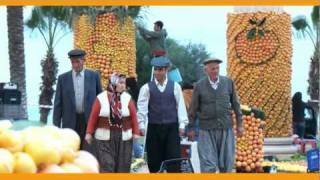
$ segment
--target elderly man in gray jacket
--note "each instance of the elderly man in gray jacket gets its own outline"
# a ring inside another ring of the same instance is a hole
[[[190,124],[191,130],[194,125],[194,120],[198,115],[200,128],[198,142],[198,148],[201,172],[207,172],[205,173],[216,172],[218,167],[219,172],[231,172],[234,164],[235,148],[235,139],[232,120],[232,108],[236,115],[236,121],[237,133],[240,137],[244,130],[242,126],[242,112],[241,114],[239,99],[237,95],[233,81],[227,77],[219,75],[219,65],[222,61],[215,58],[211,58],[204,61],[205,71],[208,77],[201,80],[195,85],[190,110]],[[194,135],[194,131],[190,130],[189,137],[192,139]]]

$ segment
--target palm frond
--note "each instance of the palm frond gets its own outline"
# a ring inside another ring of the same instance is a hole
[[[42,16],[47,17],[51,17],[52,16],[52,12],[55,7],[53,6],[40,6],[38,7],[42,14]]]
[[[39,29],[45,30],[47,29],[47,25],[43,16],[42,13],[41,9],[39,7],[35,7],[32,11],[30,19],[27,20],[25,24],[26,24],[27,27],[33,30],[36,28],[41,28]]]
[[[320,10],[319,12],[320,6],[314,6],[311,14],[311,18],[313,23],[313,26],[315,30],[319,30],[320,28],[320,16],[319,18],[320,14]]]
[[[312,34],[312,30],[306,18],[306,16],[302,15],[300,15],[293,18],[292,23],[292,25],[296,31],[295,35],[299,38],[303,37],[304,38],[306,37],[306,33],[308,33]]]
[[[139,18],[139,14],[142,8],[141,6],[129,6],[128,9],[128,15],[134,19]]]
[[[130,7],[124,6],[71,6],[69,7],[65,7],[65,8],[69,14],[69,19],[65,22],[67,22],[70,28],[72,28],[73,23],[75,19],[79,16],[84,14],[88,16],[90,20],[91,23],[94,24],[96,19],[97,15],[106,13],[111,12],[113,12],[116,16],[120,22],[124,22],[125,18],[128,16],[132,17],[134,19],[139,18],[143,18],[139,16],[141,8],[141,6],[128,6]]]
[[[308,23],[306,19],[306,16],[302,15],[298,15],[300,16],[295,16],[297,17],[293,18],[292,23],[293,27],[297,30],[299,31],[302,30],[306,29],[308,25]]]
[[[67,20],[69,16],[68,9],[66,7],[60,6],[56,6],[56,7],[52,9],[52,16],[59,21],[63,21]]]

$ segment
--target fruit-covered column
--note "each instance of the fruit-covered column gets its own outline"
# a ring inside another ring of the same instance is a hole
[[[89,17],[86,15],[83,15],[76,17],[73,25],[74,45],[75,48],[79,48],[85,50],[87,54],[86,57],[85,66],[88,68],[92,69],[96,69],[97,68],[97,64],[94,61],[92,57],[92,53],[89,51],[88,42],[90,36],[93,31],[93,25],[90,21]]]
[[[236,87],[239,93],[241,103],[249,105],[253,107],[261,108],[266,114],[266,125],[264,133],[267,137],[284,136],[290,136],[292,133],[291,123],[292,119],[291,108],[291,58],[292,54],[291,35],[291,20],[290,15],[282,11],[260,11],[258,12],[248,12],[232,13],[228,14],[228,24],[227,37],[228,47],[227,51],[228,59],[228,66],[227,71],[229,76],[235,81]]]
[[[100,72],[103,86],[104,88],[107,85],[109,76],[113,73],[119,73],[124,74],[128,77],[136,77],[136,56],[135,33],[135,29],[133,21],[131,17],[125,17],[123,21],[119,21],[115,14],[111,13],[102,13],[104,14],[99,14],[96,18],[95,24],[92,29],[86,30],[81,29],[82,22],[90,22],[86,16],[86,21],[80,16],[78,22],[78,27],[74,27],[75,39],[75,46],[86,50],[87,54],[85,67],[93,69]]]

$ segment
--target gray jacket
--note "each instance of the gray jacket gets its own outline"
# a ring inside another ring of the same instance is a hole
[[[236,114],[237,126],[242,126],[242,115],[240,107],[239,99],[236,92],[233,81],[227,77],[223,76],[219,76],[219,84],[217,89],[215,90],[212,88],[208,78],[204,78],[197,83],[193,92],[191,105],[190,110],[190,127],[194,126],[194,119],[198,116],[199,120],[199,124],[201,129],[223,129],[232,128],[232,109]]]
[[[53,120],[54,125],[59,127],[75,129],[76,123],[76,115],[75,98],[75,94],[73,85],[72,70],[59,76],[57,85],[54,103]],[[96,97],[102,90],[100,77],[98,73],[87,69],[85,69],[84,74],[84,108],[85,120],[88,121],[92,106]]]
[[[165,50],[166,52],[166,47],[165,42],[167,35],[167,33],[165,29],[163,29],[159,31],[150,31],[142,27],[138,27],[139,31],[141,35],[150,45],[151,52],[153,52],[157,50]]]

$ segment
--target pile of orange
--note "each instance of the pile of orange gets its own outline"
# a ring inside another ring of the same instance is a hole
[[[236,137],[236,148],[235,165],[238,172],[263,172],[262,166],[263,158],[263,138],[264,140],[263,131],[263,126],[265,125],[265,121],[260,120],[262,119],[257,118],[253,115],[243,115],[242,120],[243,120],[244,134],[240,137]],[[233,114],[234,125],[235,123],[235,115]]]
[[[252,107],[256,107],[262,109],[266,114],[266,126],[263,134],[268,137],[279,137],[290,136],[292,132],[291,123],[292,119],[291,104],[291,58],[292,54],[291,33],[291,19],[289,14],[282,12],[265,11],[263,12],[234,13],[228,14],[228,23],[227,36],[228,50],[227,48],[228,61],[227,70],[228,74],[234,81],[242,104],[246,104]]]
[[[126,17],[122,23],[117,18],[113,13],[105,13],[103,14],[99,14],[96,18],[95,25],[92,25],[92,28],[87,28],[88,30],[84,32],[76,29],[81,29],[81,26],[88,26],[89,21],[86,16],[80,16],[78,21],[80,22],[75,24],[74,29],[75,29],[74,34],[75,46],[79,48],[85,49],[87,53],[86,63],[86,67],[93,69],[100,72],[102,78],[102,82],[104,86],[108,83],[108,79],[112,73],[119,73],[124,74],[128,77],[136,77],[136,58],[135,31],[135,27],[133,21],[131,17]],[[86,21],[82,20],[86,17]]]

